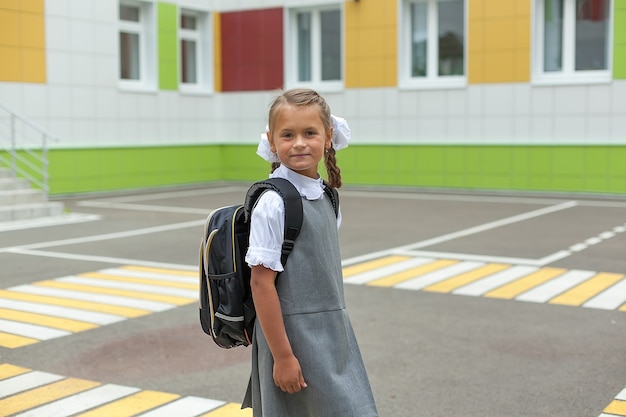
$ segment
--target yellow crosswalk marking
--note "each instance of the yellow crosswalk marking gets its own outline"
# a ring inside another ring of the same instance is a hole
[[[604,413],[607,413],[619,416],[626,416],[626,401],[617,400],[613,400],[604,410]]]
[[[248,408],[243,410],[241,408],[241,404],[229,403],[225,405],[200,416],[199,417],[252,417],[252,409]]]
[[[199,288],[197,283],[189,283],[166,281],[157,280],[145,278],[140,278],[130,277],[108,274],[93,272],[87,273],[79,274],[80,277],[92,278],[105,279],[113,281],[137,283],[144,284],[167,287],[180,288],[195,290]]]
[[[72,378],[68,378],[63,380],[37,388],[0,400],[0,417],[5,417],[18,412],[28,409],[65,397],[93,388],[100,385],[100,383],[84,380]]]
[[[11,377],[30,372],[30,369],[24,368],[17,366],[9,364],[0,364],[0,380],[5,379],[11,378]]]
[[[33,324],[74,332],[79,332],[99,327],[94,324],[76,320],[65,318],[56,317],[35,313],[0,308],[0,319],[4,319]]]
[[[101,294],[113,295],[145,300],[156,301],[177,305],[184,305],[197,300],[183,297],[163,295],[136,291],[108,288],[78,284],[67,283],[58,281],[49,280],[34,283],[34,285],[80,291],[85,292]]]
[[[388,276],[384,278],[378,279],[367,283],[368,286],[386,287],[390,287],[397,284],[417,277],[426,273],[434,271],[450,265],[458,263],[460,261],[443,259],[432,262],[394,274]]]
[[[520,294],[545,282],[567,271],[565,270],[566,269],[546,267],[547,268],[542,268],[524,277],[484,294],[485,297],[508,299],[512,299]]]
[[[104,313],[112,314],[124,317],[133,318],[149,314],[151,312],[142,309],[105,304],[94,302],[82,301],[56,297],[0,290],[0,298],[39,303],[73,308]]]
[[[625,311],[626,313],[626,303],[620,307],[619,310],[620,311]]]
[[[580,306],[586,301],[593,297],[620,280],[625,276],[623,274],[611,273],[600,273],[586,281],[556,297],[549,301],[549,303],[573,306]]]
[[[3,347],[12,349],[21,347],[33,344],[39,342],[39,340],[27,337],[10,334],[4,332],[0,332],[0,346]]]
[[[410,258],[406,256],[389,256],[370,261],[343,268],[343,276],[344,278],[360,273],[403,261]]]
[[[137,393],[78,415],[77,417],[126,417],[135,416],[149,410],[170,402],[180,397],[179,395],[153,391],[142,391]]]
[[[173,269],[168,269],[138,266],[128,265],[129,266],[124,266],[119,269],[139,271],[158,273],[174,275],[180,275],[194,277],[198,277],[198,271],[181,270]]]
[[[424,288],[423,290],[426,291],[446,293],[450,292],[458,288],[505,269],[510,267],[510,265],[504,264],[499,264],[491,263],[483,266],[440,282]]]

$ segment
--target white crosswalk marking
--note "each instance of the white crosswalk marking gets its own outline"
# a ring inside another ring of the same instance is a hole
[[[101,405],[127,396],[141,390],[134,388],[110,384],[108,384],[83,392],[74,395],[27,411],[16,415],[13,417],[39,417],[43,416],[68,417]]]
[[[180,417],[195,417],[208,410],[214,409],[224,404],[225,402],[190,396],[180,399],[142,415],[141,417],[169,417],[173,416]]]
[[[435,259],[431,258],[423,258],[413,258],[369,271],[358,274],[345,279],[345,283],[356,284],[363,284],[397,273],[435,261]]]
[[[64,318],[75,319],[79,318],[82,321],[102,325],[111,324],[123,320],[123,317],[114,315],[87,311],[73,308],[58,306],[48,305],[37,303],[24,301],[6,300],[2,300],[2,306],[5,308],[21,311],[41,314]]]
[[[19,375],[0,381],[0,398],[10,396],[20,392],[30,390],[30,389],[63,379],[62,376],[44,372],[35,371]]]
[[[399,284],[395,286],[396,288],[405,289],[417,290],[460,274],[477,268],[485,264],[481,262],[465,261],[425,274],[421,276]]]
[[[141,292],[158,294],[191,298],[196,298],[198,293],[196,291],[167,287],[158,287],[153,285],[129,283],[102,279],[77,277],[72,276],[57,279],[57,281],[75,284],[100,287],[105,288],[118,289]]]
[[[121,297],[95,293],[90,293],[32,285],[24,285],[10,288],[8,290],[17,292],[21,292],[31,294],[42,295],[86,301],[96,302],[120,306],[142,309],[155,312],[165,311],[173,306],[166,303]]]
[[[473,296],[479,296],[485,293],[533,272],[540,268],[535,267],[518,265],[499,272],[453,291],[454,294]]]
[[[624,279],[585,303],[584,302],[583,307],[612,310],[619,307],[626,302],[626,279]]]
[[[572,288],[596,274],[594,271],[571,270],[563,274],[518,296],[515,300],[529,302],[544,303],[565,291]]]
[[[99,271],[61,277],[0,290],[0,347],[18,348],[42,341],[92,329],[102,326],[196,302],[198,298],[197,280],[194,272],[186,269],[169,269],[141,266],[126,266],[118,268],[109,268]]]
[[[48,340],[72,334],[69,332],[50,328],[31,324],[0,319],[0,331],[21,336],[43,340]]]

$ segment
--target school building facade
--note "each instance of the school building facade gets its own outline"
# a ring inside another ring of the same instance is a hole
[[[349,120],[353,135],[350,147],[337,155],[345,185],[400,186],[440,189],[626,194],[626,0],[46,0],[3,0],[0,4],[0,103],[59,138],[48,143],[50,193],[57,195],[224,181],[251,181],[266,177],[269,165],[254,153],[265,124],[269,103],[279,90],[300,86],[315,88],[325,96],[335,114]],[[0,132],[0,153],[6,152],[6,140]]]

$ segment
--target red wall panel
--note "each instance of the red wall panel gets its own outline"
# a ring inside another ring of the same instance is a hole
[[[222,91],[240,91],[271,90],[283,88],[283,8],[252,10],[237,12],[221,13],[222,65]]]

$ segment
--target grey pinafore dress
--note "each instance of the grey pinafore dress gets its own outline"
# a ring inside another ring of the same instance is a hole
[[[277,279],[276,283],[286,329],[295,356],[299,360],[307,387],[294,394],[284,393],[275,384],[273,378],[273,359],[258,320],[255,325],[252,347],[252,371],[250,383],[242,407],[253,407],[253,417],[378,417],[373,396],[361,355],[345,305],[336,219],[331,205],[326,199],[308,200],[303,198],[304,219],[301,231],[283,271]]]

